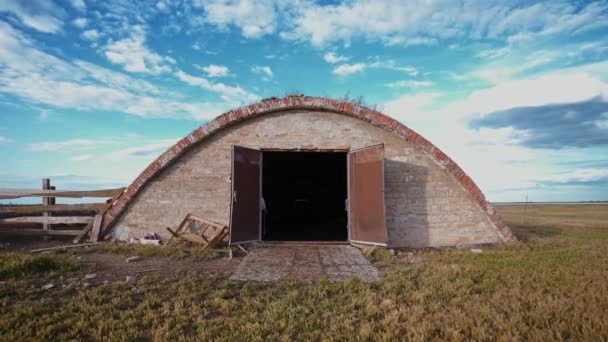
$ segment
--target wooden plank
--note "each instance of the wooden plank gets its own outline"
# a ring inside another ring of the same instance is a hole
[[[0,188],[0,199],[9,199],[25,197],[65,197],[72,198],[95,197],[110,197],[114,198],[124,192],[125,188],[80,191],[74,190],[48,190],[26,189],[14,189]]]
[[[188,241],[205,245],[205,247],[208,243],[206,240],[199,236],[195,234],[189,233],[182,233],[184,234],[180,234],[180,238],[185,240]]]
[[[198,221],[210,226],[216,227],[219,230],[221,230],[225,225],[204,219],[191,214],[189,214],[189,218],[192,220]]]
[[[225,226],[222,230],[217,233],[217,235],[210,240],[207,246],[204,247],[203,250],[207,249],[207,248],[215,245],[216,244],[228,235],[228,228],[226,227]]]
[[[179,237],[170,227],[166,227],[167,230],[172,234],[171,236],[165,245],[165,247],[169,245],[169,244],[172,240],[174,237],[178,239],[179,239]]]
[[[93,222],[93,226],[89,239],[90,242],[96,242],[99,240],[99,236],[102,219],[103,216],[98,214],[94,217]]]
[[[78,237],[74,238],[73,243],[79,243],[83,238],[93,227],[94,219],[87,224],[87,226],[76,236]]]
[[[89,204],[73,204],[51,205],[34,205],[14,206],[10,206],[0,207],[0,213],[35,214],[33,213],[52,212],[65,212],[88,211],[95,211],[99,213],[105,212],[111,205],[111,203],[93,203]]]
[[[57,216],[49,217],[37,216],[33,217],[23,216],[24,217],[19,217],[3,219],[0,219],[0,223],[44,223],[46,222],[50,224],[86,224],[94,217],[86,216]]]
[[[189,222],[190,218],[193,215],[191,214],[187,214],[185,218],[182,221],[178,227],[175,231],[175,233],[180,234],[183,229]]]
[[[30,250],[30,253],[35,253],[48,251],[66,249],[76,248],[92,246],[100,244],[97,242],[94,243],[87,243],[75,245],[71,245],[59,246],[47,248],[45,248]]]
[[[71,236],[78,235],[82,230],[53,230],[31,229],[4,229],[0,228],[0,234],[23,235],[38,235],[42,236],[46,235],[61,236]]]

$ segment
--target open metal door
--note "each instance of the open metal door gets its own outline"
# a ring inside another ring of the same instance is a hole
[[[261,185],[261,159],[262,153],[258,150],[232,145],[231,191],[230,224],[229,244],[239,244],[256,241],[260,240],[261,214],[260,209]]]
[[[383,144],[353,151],[348,154],[348,186],[349,240],[352,242],[377,245],[387,245],[388,240],[385,216],[384,187],[384,145]]]

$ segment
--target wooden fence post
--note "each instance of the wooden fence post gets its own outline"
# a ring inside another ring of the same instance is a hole
[[[48,178],[43,178],[42,181],[42,189],[45,190],[49,190],[52,188],[50,184],[50,179]],[[45,205],[50,205],[55,204],[55,198],[46,197],[42,197],[42,204]],[[50,230],[51,226],[48,222],[48,219],[45,219],[43,225],[43,230]],[[43,212],[43,216],[44,218],[48,218],[51,214],[48,212]],[[48,240],[50,236],[46,235],[44,237],[43,235],[43,240]]]

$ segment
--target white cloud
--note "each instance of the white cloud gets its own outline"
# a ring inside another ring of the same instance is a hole
[[[493,49],[487,50],[483,50],[479,52],[476,56],[482,58],[487,58],[492,59],[504,56],[510,52],[510,48],[508,47],[504,47],[502,48]]]
[[[87,62],[78,60],[73,63],[76,70],[71,71],[77,75],[72,77],[73,80],[77,80],[89,78],[99,82],[111,88],[120,90],[124,92],[131,92],[141,94],[158,95],[161,91],[158,87],[144,80],[133,78],[123,73],[114,71],[100,67],[94,64]],[[82,77],[77,74],[83,73]]]
[[[594,122],[594,125],[598,128],[608,130],[608,112],[606,112],[601,114],[601,119]],[[608,135],[608,132],[607,133]]]
[[[84,149],[94,147],[99,145],[111,143],[111,141],[102,140],[86,139],[73,139],[71,140],[61,141],[32,143],[27,145],[27,150],[36,152],[49,151],[54,151],[77,150]]]
[[[8,24],[0,22],[0,65],[4,66],[0,71],[0,92],[14,95],[28,102],[84,111],[106,111],[126,113],[144,117],[173,117],[203,119],[211,118],[227,108],[227,103],[193,102],[185,102],[169,91],[159,89],[150,83],[82,61],[67,62],[36,48],[31,40]],[[162,92],[164,96],[157,96]]]
[[[80,28],[84,28],[87,25],[88,21],[86,18],[76,18],[78,19],[74,19],[72,22],[73,25]]]
[[[91,41],[95,41],[100,37],[100,33],[95,29],[89,29],[91,30],[87,30],[82,33],[82,37],[87,40]]]
[[[581,73],[564,74],[560,73],[554,73],[535,78],[509,81],[499,84],[494,87],[473,92],[462,105],[462,109],[470,113],[486,114],[492,112],[519,107],[540,106],[544,105],[582,102],[600,96],[604,101],[608,101],[608,84],[588,75]]]
[[[148,159],[160,155],[163,151],[167,149],[176,143],[179,139],[164,139],[157,142],[147,144],[123,149],[113,152],[108,155],[108,159],[116,161],[119,160],[124,160],[134,158],[144,158]]]
[[[332,52],[325,53],[323,57],[326,62],[333,64],[337,63],[344,62],[350,59],[349,57],[339,55]]]
[[[512,188],[532,185],[531,178],[542,175],[536,168],[521,168],[521,162],[529,163],[538,158],[538,152],[516,144],[528,133],[509,128],[492,129],[486,128],[475,130],[470,128],[462,116],[456,115],[461,107],[452,105],[437,108],[442,102],[442,94],[435,92],[425,92],[409,95],[404,95],[383,105],[384,110],[393,117],[399,120],[428,139],[441,149],[463,168],[488,195],[502,188]],[[501,177],[497,178],[498,173]]]
[[[435,85],[435,83],[431,81],[406,80],[400,80],[402,81],[398,81],[387,83],[386,86],[392,88],[415,88],[430,87]]]
[[[145,45],[145,32],[142,26],[136,25],[131,28],[131,35],[126,38],[112,42],[104,47],[104,54],[108,60],[115,64],[122,65],[125,70],[131,72],[158,74],[171,71],[170,65],[175,61],[169,57],[165,57],[149,50]]]
[[[384,40],[387,46],[403,46],[403,47],[419,45],[436,45],[439,41],[435,38],[424,37],[418,36],[413,37],[397,36],[393,36]]]
[[[47,79],[38,75],[17,77],[6,81],[4,85],[0,86],[0,90],[9,93],[14,93],[25,99],[39,103],[51,105],[58,107],[90,111],[110,111],[123,112],[140,116],[185,116],[183,104],[146,95],[139,95],[101,85],[90,85]]]
[[[355,73],[363,71],[366,67],[367,65],[364,63],[357,63],[353,64],[342,64],[334,68],[332,72],[334,74],[342,76],[346,76]]]
[[[607,3],[597,2],[582,5],[560,2],[523,3],[519,4],[500,1],[472,1],[455,3],[450,1],[353,0],[348,2],[328,5],[304,2],[298,2],[294,13],[286,24],[287,28],[282,34],[283,38],[307,41],[316,46],[321,46],[336,42],[344,42],[348,44],[352,39],[359,38],[383,42],[388,45],[407,45],[434,44],[439,40],[464,37],[475,39],[486,38],[519,41],[537,36],[547,36],[565,32],[574,34],[608,26]]]
[[[78,155],[71,158],[72,161],[87,161],[93,159],[93,155],[89,154],[86,154],[82,155]]]
[[[409,66],[400,66],[396,61],[391,59],[383,60],[376,56],[373,62],[363,63],[364,62],[354,63],[346,63],[339,65],[333,69],[332,73],[343,76],[352,74],[358,72],[360,72],[367,68],[374,69],[387,69],[399,71],[407,73],[412,76],[416,76],[418,74],[418,70],[416,68]]]
[[[418,76],[418,70],[411,66],[403,66],[399,65],[396,61],[392,59],[388,59],[384,60],[379,58],[380,57],[375,57],[375,61],[368,64],[369,68],[386,69],[401,71],[407,73],[411,76]]]
[[[566,55],[560,51],[543,50],[539,50],[525,56],[525,58],[515,59],[510,61],[499,59],[483,66],[467,74],[461,75],[461,80],[480,80],[494,84],[501,83],[519,77],[525,73],[529,73]],[[488,55],[485,57],[491,59]]]
[[[84,0],[71,0],[71,3],[74,8],[80,11],[85,11],[86,9],[86,4]]]
[[[61,15],[62,10],[52,2],[48,1],[26,2],[15,0],[2,0],[0,3],[0,12],[9,12],[19,19],[20,22],[25,25],[36,30],[47,33],[54,33],[59,31],[62,27],[62,21],[55,16]]]
[[[211,65],[203,67],[197,67],[201,70],[206,73],[208,77],[225,77],[229,75],[229,71],[228,67],[224,66],[211,64]]]
[[[12,140],[4,136],[0,136],[0,143],[5,143],[12,142]]]
[[[540,182],[551,183],[580,183],[593,182],[605,180],[608,180],[608,169],[588,168],[584,168],[582,169],[577,169],[571,172],[537,178],[536,181]]]
[[[164,2],[162,1],[158,1],[155,6],[156,6],[157,10],[158,8],[162,13],[162,11],[166,11],[168,9],[168,5]]]
[[[427,109],[430,105],[434,104],[435,100],[439,98],[441,94],[434,92],[425,92],[427,93],[407,94],[388,102],[383,105],[384,110],[393,117],[404,122],[407,122],[411,120],[423,120],[427,118],[429,110]]]
[[[175,76],[180,80],[185,83],[192,86],[197,86],[203,89],[219,93],[224,100],[232,104],[234,104],[245,101],[251,101],[257,99],[257,96],[249,93],[240,87],[234,87],[228,86],[222,83],[213,83],[206,79],[201,77],[196,77],[179,70],[175,72]]]
[[[268,66],[256,66],[258,65],[251,67],[252,72],[263,75],[263,79],[266,80],[268,80],[274,76],[272,69]]]
[[[385,111],[426,137],[457,162],[492,199],[507,198],[518,194],[514,189],[525,189],[534,188],[540,179],[553,182],[573,180],[570,176],[546,176],[551,168],[546,165],[546,159],[567,160],[562,150],[552,158],[548,156],[548,149],[534,149],[521,145],[521,141],[529,138],[529,132],[511,127],[473,129],[469,125],[469,120],[476,116],[519,107],[541,107],[546,105],[576,103],[597,99],[608,101],[608,85],[595,77],[597,68],[604,68],[606,64],[560,70],[539,76],[518,80],[505,81],[491,87],[473,92],[461,100],[445,102],[451,95],[432,92],[423,92],[415,94],[406,94],[383,105]],[[596,173],[588,172],[581,172],[574,175],[580,179],[592,179]],[[580,155],[581,150],[574,150],[573,155]],[[596,125],[604,120],[598,120],[592,124]],[[502,177],[496,178],[497,173]]]
[[[203,17],[204,22],[218,27],[221,29],[225,29],[230,26],[234,26],[240,29],[243,36],[250,38],[257,38],[272,33],[276,30],[278,21],[277,6],[281,4],[271,0],[240,0],[209,0],[207,1],[198,1],[198,5],[203,8],[205,13]]]
[[[492,87],[474,91],[464,98],[456,101],[444,102],[438,101],[443,95],[435,92],[425,92],[413,94],[407,94],[384,104],[384,109],[390,114],[401,120],[430,121],[449,118],[457,125],[464,126],[469,119],[500,111],[521,107],[534,107],[558,104],[577,103],[599,98],[608,101],[608,84],[601,81],[584,73],[568,73],[556,72],[534,78],[506,81]]]
[[[196,50],[197,51],[201,50],[202,47],[201,46],[198,42],[196,42],[192,44],[192,49]]]

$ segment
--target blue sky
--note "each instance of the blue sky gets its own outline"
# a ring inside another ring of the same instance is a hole
[[[361,96],[432,141],[460,164],[492,201],[523,201],[526,195],[533,201],[608,200],[608,2],[560,1],[343,1],[268,0],[248,1],[125,1],[32,1],[0,0],[0,187],[39,187],[41,177],[51,177],[58,188],[95,188],[128,184],[155,158],[178,139],[223,111],[267,97],[297,92],[315,96]]]

